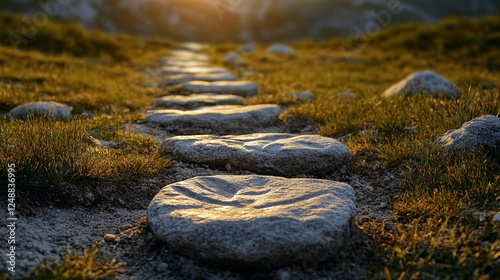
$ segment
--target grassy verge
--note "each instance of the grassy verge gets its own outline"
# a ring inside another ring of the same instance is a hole
[[[382,279],[496,279],[500,277],[500,224],[492,220],[493,214],[500,211],[500,156],[497,151],[486,150],[472,154],[445,153],[434,140],[450,129],[458,128],[465,122],[485,114],[500,115],[500,91],[499,62],[493,42],[500,36],[500,21],[498,17],[478,20],[450,19],[431,25],[408,25],[391,28],[372,36],[367,45],[357,39],[335,40],[324,42],[303,42],[292,45],[296,54],[289,56],[264,53],[264,46],[259,46],[257,53],[243,54],[253,75],[246,77],[260,84],[260,95],[247,104],[276,103],[289,107],[281,117],[297,115],[309,117],[318,123],[317,132],[325,136],[338,137],[348,135],[346,144],[353,153],[362,152],[362,156],[354,157],[351,170],[354,174],[370,176],[384,170],[402,176],[402,183],[390,207],[393,211],[391,223],[376,219],[358,221],[355,226],[376,244],[381,257],[369,271],[383,271]],[[387,99],[380,96],[385,89],[413,72],[427,69],[433,70],[459,85],[465,94],[459,99],[437,99],[424,95]],[[316,99],[310,103],[300,103],[286,95],[298,91],[313,91]],[[226,52],[234,50],[235,46],[228,44],[213,47],[210,51],[215,57],[214,62],[221,63]],[[353,92],[355,98],[341,98],[340,92]],[[346,44],[355,47],[346,53],[343,48]],[[374,129],[371,133],[357,134],[365,129]],[[234,72],[243,73],[243,69],[234,68]],[[368,279],[378,278],[373,275],[364,275]]]

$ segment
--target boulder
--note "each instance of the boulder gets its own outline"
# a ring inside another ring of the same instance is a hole
[[[215,94],[209,93],[204,94],[195,94],[186,96],[178,95],[165,96],[158,99],[157,104],[158,107],[163,107],[169,109],[189,110],[197,108],[206,106],[227,105],[235,105],[244,103],[245,99],[241,97],[234,95]]]
[[[314,95],[312,92],[306,91],[303,91],[299,92],[291,93],[287,94],[287,97],[293,98],[294,100],[304,102],[310,103],[311,102],[314,100]]]
[[[10,111],[7,115],[13,118],[17,118],[26,119],[29,115],[42,116],[46,116],[52,119],[59,119],[68,120],[71,116],[72,107],[65,104],[60,103],[51,101],[41,101],[35,102],[28,103],[18,106]]]
[[[165,86],[179,84],[192,81],[205,81],[209,82],[218,81],[236,81],[236,77],[231,74],[220,73],[216,74],[182,74],[170,76],[162,82],[160,82],[160,85]]]
[[[171,131],[181,134],[229,134],[233,133],[242,134],[256,132],[260,128],[276,124],[281,110],[278,105],[256,105],[252,106],[224,105],[225,106],[204,107],[194,110],[188,111],[174,110],[170,109],[149,111],[147,116],[145,122],[152,126],[161,126],[164,130]]]
[[[166,186],[154,197],[147,209],[147,222],[156,237],[167,244],[171,250],[188,257],[211,264],[233,268],[262,268],[267,269],[289,265],[319,257],[325,259],[338,255],[352,235],[353,219],[356,212],[355,193],[352,187],[347,184],[328,180],[308,179],[299,178],[294,179],[266,176],[209,176],[193,178]]]
[[[266,51],[269,53],[289,54],[293,54],[293,50],[287,46],[282,44],[277,44],[270,46]]]
[[[161,75],[170,75],[191,74],[219,74],[230,75],[229,71],[227,69],[219,67],[183,67],[165,66],[160,69],[161,71]]]
[[[191,136],[179,136],[166,139],[163,144],[162,149],[167,153],[172,155],[177,159],[181,161],[208,165],[214,168],[223,169],[229,164],[233,169],[246,170],[261,174],[288,176],[294,176],[304,174],[313,174],[323,172],[332,172],[338,170],[341,165],[348,163],[352,156],[348,148],[343,144],[335,139],[316,135],[302,135],[271,133],[257,133],[248,135],[232,136],[199,135]]]
[[[391,97],[403,94],[409,95],[409,96],[423,93],[431,95],[435,97],[442,95],[449,98],[460,97],[462,93],[458,87],[435,72],[427,70],[414,73],[387,89],[383,94],[384,97]]]
[[[444,135],[437,139],[437,141],[443,143],[446,150],[449,151],[453,149],[461,151],[466,150],[476,150],[484,146],[488,146],[495,149],[500,150],[500,118],[490,115],[484,115],[463,124],[461,128],[456,130],[453,129],[445,133]]]
[[[223,81],[211,82],[195,81],[187,82],[180,85],[184,90],[195,93],[204,93],[208,92],[213,93],[224,93],[233,94],[245,97],[253,96],[257,95],[258,91],[258,87],[257,83],[253,82],[245,81]]]
[[[245,61],[242,57],[237,54],[233,52],[231,52],[225,57],[224,62],[226,64],[241,64],[245,63]]]

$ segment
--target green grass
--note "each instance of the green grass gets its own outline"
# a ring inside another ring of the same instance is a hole
[[[263,51],[266,46],[258,46],[258,53],[243,54],[255,75],[245,78],[259,83],[260,94],[255,98],[248,100],[246,104],[277,103],[287,108],[281,117],[301,116],[310,118],[318,123],[317,133],[331,137],[347,136],[346,144],[353,153],[363,151],[363,156],[356,156],[351,163],[351,174],[368,177],[386,171],[400,178],[401,182],[390,206],[393,211],[392,221],[386,222],[376,219],[357,221],[356,228],[375,244],[379,256],[366,270],[365,279],[374,279],[368,271],[381,271],[384,279],[500,279],[500,225],[491,220],[494,213],[500,211],[500,158],[499,152],[486,149],[470,154],[447,153],[434,141],[449,129],[460,127],[465,122],[485,114],[500,115],[500,59],[497,48],[500,31],[500,17],[476,20],[448,19],[433,25],[405,25],[387,29],[378,34],[373,34],[368,44],[346,53],[341,46],[356,46],[356,39],[334,39],[323,42],[304,41],[293,44],[296,54],[291,56],[268,54]],[[0,164],[16,163],[19,180],[30,190],[47,191],[46,186],[62,187],[65,182],[112,182],[116,184],[160,173],[171,164],[159,152],[159,145],[149,138],[122,131],[121,123],[141,119],[140,111],[153,106],[155,98],[163,94],[162,90],[150,90],[140,86],[146,81],[141,75],[175,45],[157,40],[146,40],[88,32],[74,25],[51,24],[36,39],[17,50],[11,48],[8,42],[0,42],[0,77],[6,84],[0,87],[0,111],[4,113],[25,102],[51,100],[70,104],[76,114],[88,111],[95,113],[96,117],[59,122],[36,118],[12,123],[4,119],[0,120]],[[391,85],[415,71],[431,69],[459,85],[464,93],[460,99],[437,99],[424,95],[387,99],[381,97],[382,92]],[[221,63],[226,54],[236,48],[235,44],[214,45],[207,50],[216,65]],[[298,91],[313,91],[316,99],[310,103],[300,103],[285,95]],[[89,136],[119,144],[111,150],[95,150]],[[7,28],[0,32],[15,32],[16,17],[0,15]],[[349,90],[357,95],[354,99],[343,99],[336,94]],[[486,219],[480,223],[472,213],[480,211]],[[368,128],[375,129],[377,133],[362,135],[357,133]],[[87,46],[84,51],[75,47],[83,40]],[[64,272],[55,266],[50,271],[58,275]],[[413,135],[406,127],[415,127],[419,133]],[[243,69],[233,68],[234,73],[242,73]],[[60,34],[66,34],[69,40],[63,40]]]
[[[124,265],[123,263],[119,263],[114,259],[110,261],[100,253],[99,249],[94,246],[89,250],[85,250],[83,254],[74,253],[68,250],[61,263],[59,264],[44,261],[36,267],[33,274],[33,278],[47,280],[70,279],[79,280],[112,279],[124,271],[119,268]]]
[[[347,145],[353,153],[363,151],[365,156],[355,157],[351,164],[351,172],[369,177],[384,170],[403,177],[392,203],[393,222],[385,222],[375,219],[357,222],[356,227],[368,237],[376,242],[381,257],[366,271],[382,271],[385,279],[496,279],[500,277],[500,225],[491,220],[493,214],[500,211],[500,156],[498,151],[485,150],[470,154],[447,153],[434,141],[449,129],[458,128],[465,122],[485,114],[500,115],[500,86],[498,49],[493,42],[500,37],[500,18],[494,17],[478,20],[448,19],[431,26],[423,25],[405,25],[387,29],[371,36],[369,43],[346,53],[341,46],[356,44],[356,39],[336,40],[325,42],[300,42],[292,45],[296,54],[292,56],[268,54],[264,52],[265,46],[259,46],[259,52],[243,55],[255,75],[247,77],[260,85],[260,95],[247,104],[276,103],[289,107],[280,117],[299,115],[309,117],[318,123],[318,134],[334,137],[349,135]],[[427,69],[433,70],[459,85],[464,93],[460,99],[437,99],[424,95],[387,99],[380,96],[385,89],[413,72]],[[315,99],[311,104],[297,102],[285,95],[298,91],[313,91]],[[225,54],[236,46],[227,44],[213,47],[209,52],[215,56],[214,62],[220,64]],[[342,99],[336,95],[344,90],[357,94],[355,99]],[[482,224],[471,214],[478,211],[487,218]],[[376,129],[376,134],[357,135],[366,128]],[[416,127],[418,134],[407,131],[406,127]],[[366,274],[364,278],[371,279],[376,276]]]

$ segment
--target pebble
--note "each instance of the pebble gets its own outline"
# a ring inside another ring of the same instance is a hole
[[[156,265],[155,270],[156,272],[163,273],[168,271],[169,267],[168,263],[160,262]]]
[[[498,222],[500,223],[500,212],[496,213],[493,217],[493,221]]]
[[[118,241],[119,237],[113,234],[107,234],[104,236],[104,240],[109,243],[115,243]]]

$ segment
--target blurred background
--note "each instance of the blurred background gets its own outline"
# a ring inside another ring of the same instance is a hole
[[[44,11],[56,20],[77,22],[85,28],[113,33],[128,34],[144,37],[158,37],[172,40],[210,42],[216,43],[225,42],[255,42],[294,41],[308,38],[317,40],[340,36],[345,37],[359,34],[358,30],[365,30],[366,24],[376,19],[376,13],[388,10],[388,5],[401,5],[401,12],[391,15],[390,21],[384,18],[390,25],[411,22],[420,22],[431,23],[443,18],[452,16],[475,17],[498,14],[500,10],[500,0],[420,0],[416,1],[380,0],[200,0],[25,0],[1,0],[0,11],[11,13],[19,13],[31,17],[37,12]]]

